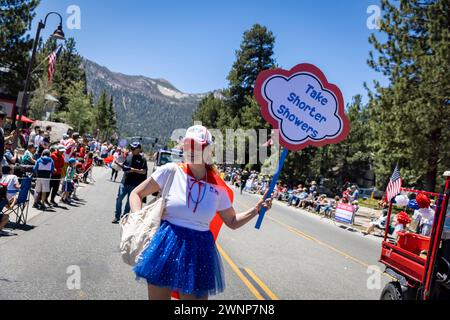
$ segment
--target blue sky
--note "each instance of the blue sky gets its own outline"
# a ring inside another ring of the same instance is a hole
[[[59,11],[66,21],[70,15],[66,12],[69,5],[77,5],[81,11],[81,30],[68,30],[64,21],[65,34],[76,39],[79,52],[84,56],[116,72],[166,79],[183,92],[200,93],[228,86],[226,78],[235,59],[235,51],[239,48],[243,33],[257,22],[266,26],[276,35],[275,59],[282,68],[289,69],[298,63],[307,62],[317,65],[325,74],[330,82],[337,84],[342,91],[347,104],[356,93],[364,94],[363,81],[370,83],[375,79],[382,80],[380,75],[368,67],[366,61],[371,47],[368,41],[369,34],[377,30],[369,30],[366,24],[370,14],[366,12],[369,5],[379,4],[379,0],[346,0],[342,1],[320,0],[231,0],[223,1],[205,0],[191,1],[171,0],[167,1],[139,0],[120,1],[114,0],[41,0],[33,26],[50,11]],[[43,35],[46,39],[57,25],[57,18],[52,16]]]

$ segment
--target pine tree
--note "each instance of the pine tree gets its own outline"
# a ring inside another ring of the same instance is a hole
[[[110,141],[113,137],[114,133],[116,133],[118,129],[117,126],[117,122],[116,115],[114,107],[114,100],[112,96],[111,95],[107,108],[106,119],[107,135],[106,139]]]
[[[222,99],[215,98],[213,92],[207,96],[200,102],[198,107],[193,116],[193,121],[202,121],[203,125],[209,128],[218,128],[218,121],[221,114],[221,110],[225,109],[225,101]]]
[[[102,139],[106,139],[107,132],[108,128],[108,102],[107,95],[106,91],[103,91],[98,100],[95,106],[95,113],[94,122],[95,126],[94,128],[95,130],[99,130],[100,135],[99,138]]]
[[[229,84],[228,94],[230,101],[230,114],[231,118],[238,116],[239,120],[242,107],[248,106],[248,97],[253,97],[253,90],[256,79],[259,73],[264,70],[272,68],[276,65],[273,56],[273,51],[275,40],[274,34],[264,26],[256,24],[252,28],[244,33],[243,40],[239,49],[236,53],[236,60],[228,76]]]
[[[28,64],[33,43],[33,39],[27,34],[31,28],[31,23],[35,15],[34,11],[39,4],[39,0],[0,0],[0,83],[0,88],[4,89],[8,94],[17,95],[19,91],[23,90],[27,72]]]
[[[372,35],[370,40],[379,55],[370,54],[369,65],[389,78],[391,84],[387,87],[382,87],[376,83],[376,93],[371,92],[370,112],[373,137],[372,146],[375,152],[375,169],[377,176],[377,183],[381,188],[386,185],[395,165],[399,164],[405,184],[434,191],[443,171],[450,167],[450,113],[448,95],[450,91],[450,52],[449,47],[450,37],[449,24],[450,26],[449,0],[401,0],[398,6],[382,0],[382,9],[384,13],[380,30],[388,36],[384,43]]]
[[[89,132],[92,127],[92,124],[94,119],[92,106],[90,97],[84,93],[85,87],[83,81],[78,81],[80,82],[75,82],[66,90],[65,97],[68,102],[67,107],[67,111],[60,112],[60,116],[63,121],[71,125],[75,130],[81,134]]]
[[[72,38],[67,39],[60,55],[57,61],[56,69],[53,81],[56,89],[61,94],[61,104],[58,111],[67,111],[69,102],[66,97],[67,97],[66,93],[68,89],[72,87],[73,84],[81,81],[84,87],[83,92],[87,95],[86,86],[86,77],[84,69],[82,65],[83,60],[76,50],[76,41]]]
[[[372,153],[368,143],[370,142],[369,115],[368,108],[362,104],[362,97],[358,95],[353,98],[352,103],[347,106],[347,115],[351,124],[351,129],[347,139],[338,144],[318,148],[311,162],[309,170],[317,177],[329,178],[333,180],[337,187],[341,186],[346,182],[358,183],[361,186],[373,183],[373,177],[364,177],[371,171]]]

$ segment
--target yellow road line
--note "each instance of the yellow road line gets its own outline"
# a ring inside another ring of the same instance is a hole
[[[301,231],[297,229],[278,220],[271,217],[266,218],[269,219],[279,224],[287,229],[291,232],[307,240],[313,241],[345,257],[346,258],[351,260],[367,268],[371,265],[358,259],[320,240]],[[250,209],[250,207],[240,201],[235,200],[238,204],[246,208]],[[393,277],[385,273],[380,271],[380,273],[388,278],[393,279]]]
[[[222,256],[225,259],[232,269],[237,275],[241,280],[255,296],[258,300],[265,300],[264,298],[258,291],[242,273],[236,265],[229,256],[225,252],[220,245],[216,243],[219,252]]]
[[[336,248],[326,243],[325,243],[318,239],[308,235],[297,229],[288,225],[287,225],[280,221],[271,217],[267,218],[283,226],[293,233],[324,246],[333,251],[343,256],[348,259],[352,260],[357,263],[365,267],[369,267],[369,264],[362,261]]]
[[[249,275],[265,292],[272,300],[279,300],[279,298],[262,282],[251,269],[247,268],[244,268],[244,269]]]

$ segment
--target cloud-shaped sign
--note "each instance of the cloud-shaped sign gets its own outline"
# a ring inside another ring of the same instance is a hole
[[[348,119],[345,114],[342,94],[338,87],[329,83],[323,73],[316,67],[310,64],[301,64],[288,71],[280,69],[263,71],[258,77],[255,87],[255,96],[261,107],[261,111],[264,117],[275,129],[279,129],[280,135],[280,143],[289,150],[300,150],[310,145],[319,146],[340,142],[347,137],[350,127]]]

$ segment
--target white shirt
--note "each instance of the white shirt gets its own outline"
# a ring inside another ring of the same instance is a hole
[[[101,155],[106,155],[108,150],[108,147],[104,145],[101,147]]]
[[[35,131],[31,132],[30,134],[28,142],[29,140],[29,144],[33,143],[34,145],[34,140],[36,136],[37,135]]]
[[[120,153],[116,152],[113,155],[114,161],[112,165],[112,166],[115,170],[120,171],[121,167],[117,164],[123,164],[125,160],[124,154],[123,152],[119,154]]]
[[[217,212],[226,210],[232,207],[227,191],[224,187],[205,182],[204,180],[200,181],[201,187],[196,183],[194,178],[187,174],[181,166],[177,166],[173,182],[167,196],[166,209],[162,219],[167,221],[175,225],[199,231],[209,231],[210,224]],[[161,167],[150,176],[155,180],[162,190],[170,175],[173,164],[168,164]]]
[[[14,197],[18,190],[15,186],[15,185],[19,183],[18,178],[16,175],[3,175],[2,179],[1,177],[0,179],[0,183],[8,184],[7,189],[7,200],[9,201]]]
[[[420,224],[427,224],[432,225],[434,221],[434,215],[435,211],[433,209],[429,208],[422,208],[417,210],[416,210],[414,214],[414,218],[420,217]]]
[[[41,143],[44,139],[44,137],[40,135],[36,135],[36,137],[34,139],[34,145],[36,148],[40,148],[39,147]]]

